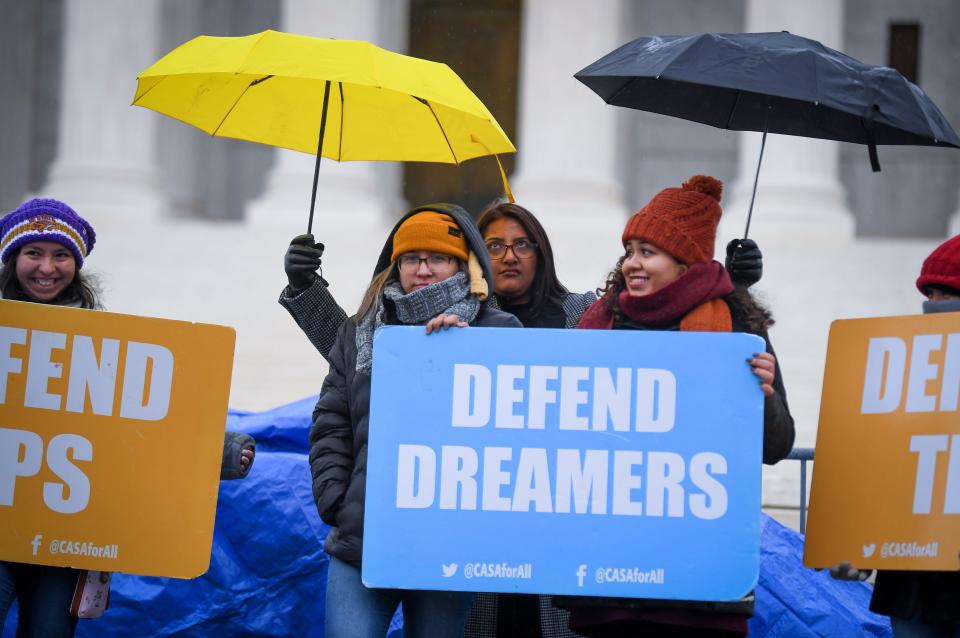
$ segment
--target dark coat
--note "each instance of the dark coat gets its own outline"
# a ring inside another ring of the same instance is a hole
[[[314,415],[314,423],[310,433],[310,462],[314,496],[321,519],[332,527],[323,547],[327,553],[354,566],[361,566],[369,413],[371,377],[356,370],[356,319],[351,317],[341,327],[329,359],[330,369],[324,381]],[[481,327],[522,327],[513,315],[482,306],[480,312],[471,325]]]
[[[333,527],[323,545],[327,553],[358,568],[361,564],[366,479],[368,428],[371,376],[356,370],[357,351],[356,342],[357,318],[352,316],[341,325],[328,358],[330,367],[314,412],[314,422],[310,434],[310,462],[314,497],[321,519]],[[452,217],[464,232],[469,247],[477,256],[488,282],[492,282],[490,262],[480,234],[468,213],[460,207],[448,204],[434,204],[415,209],[403,217],[390,233],[374,272],[378,273],[390,265],[394,234],[404,220],[411,215],[424,210],[438,211]],[[470,325],[481,327],[523,327],[514,316],[482,304],[479,313]],[[387,323],[397,323],[387,300]]]

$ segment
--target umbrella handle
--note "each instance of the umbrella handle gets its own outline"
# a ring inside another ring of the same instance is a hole
[[[755,176],[748,214],[748,217],[744,234],[744,239],[748,238],[750,225],[751,222],[759,175],[761,165],[767,136],[767,127],[765,122],[765,127],[762,138],[761,145]]]
[[[312,227],[318,183],[318,178],[322,152],[327,116],[329,97],[331,83],[328,79],[325,84],[324,98],[323,102],[316,160],[313,180],[307,233],[312,235]]]

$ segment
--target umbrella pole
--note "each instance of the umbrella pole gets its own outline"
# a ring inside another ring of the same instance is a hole
[[[330,88],[331,82],[327,79],[325,87],[319,135],[312,189],[308,225],[308,234],[312,234],[312,227],[318,183],[319,168],[321,159],[327,116]]]
[[[755,178],[748,213],[748,217],[744,234],[744,239],[748,238],[749,231],[757,188],[758,180],[767,134],[766,125],[762,138],[761,147],[755,174]]]

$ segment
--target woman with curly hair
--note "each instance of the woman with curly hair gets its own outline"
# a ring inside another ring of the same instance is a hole
[[[786,401],[785,390],[767,330],[773,322],[771,314],[757,303],[745,289],[736,289],[725,267],[713,260],[716,232],[721,214],[722,183],[714,178],[697,174],[680,187],[664,189],[628,221],[622,236],[624,251],[599,294],[601,298],[586,311],[577,328],[725,332],[748,332],[764,338],[766,350],[756,354],[747,362],[757,376],[765,398],[764,411],[763,463],[774,464],[788,455],[794,440],[794,425]],[[746,636],[751,604],[742,600],[730,603],[716,602],[637,600],[628,607],[573,607],[569,627],[585,636]]]

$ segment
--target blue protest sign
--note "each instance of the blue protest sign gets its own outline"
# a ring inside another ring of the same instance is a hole
[[[371,397],[362,577],[368,587],[533,593],[696,600],[733,600],[752,589],[758,575],[763,396],[746,360],[765,346],[760,338],[743,334],[570,330],[466,328],[426,336],[422,327],[387,327],[376,332]]]

